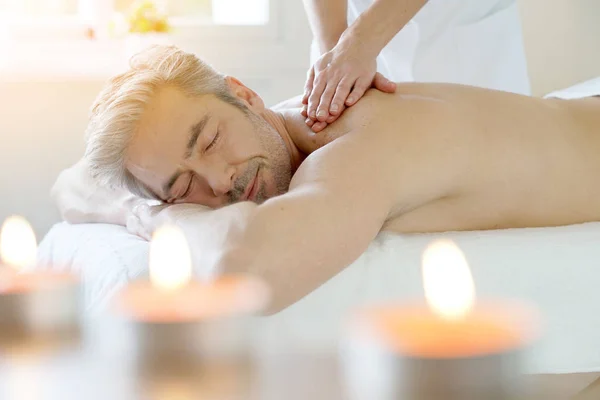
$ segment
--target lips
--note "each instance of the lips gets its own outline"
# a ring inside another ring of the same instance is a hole
[[[255,176],[253,180],[251,181],[246,189],[245,194],[243,198],[246,201],[252,200],[254,197],[257,191],[259,186],[258,181],[258,175],[260,168],[257,171]]]
[[[260,188],[260,182],[258,176],[260,170],[261,169],[257,170],[257,174],[254,180],[254,182],[250,192],[249,198],[252,200],[256,200],[256,195]]]

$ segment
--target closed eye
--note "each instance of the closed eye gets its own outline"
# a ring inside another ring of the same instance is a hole
[[[180,197],[181,200],[185,199],[189,196],[192,191],[193,187],[194,180],[193,176],[190,180],[189,184],[184,194],[181,196]]]
[[[217,132],[213,139],[206,148],[206,151],[210,150],[217,142],[220,136],[220,132]]]

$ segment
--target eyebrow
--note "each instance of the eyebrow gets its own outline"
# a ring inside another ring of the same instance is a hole
[[[189,159],[191,157],[192,151],[195,146],[207,123],[210,118],[210,114],[207,114],[197,123],[191,127],[189,134],[189,139],[186,148],[185,159]]]
[[[189,159],[195,146],[207,123],[210,118],[210,114],[207,114],[198,122],[191,127],[189,133],[189,137],[184,158]],[[175,172],[163,186],[163,191],[166,195],[166,197],[170,197],[171,190],[174,185],[179,178],[185,171],[179,170]]]

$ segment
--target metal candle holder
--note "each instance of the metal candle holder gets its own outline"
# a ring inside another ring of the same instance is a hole
[[[354,400],[364,399],[377,400],[513,400],[521,397],[526,391],[520,368],[522,351],[518,350],[499,354],[492,354],[478,357],[443,359],[409,357],[394,353],[373,343],[355,343],[344,348],[342,367],[349,397]]]
[[[81,290],[79,282],[74,277],[66,276],[59,281],[50,279],[47,284],[42,283],[26,290],[0,291],[0,348],[5,352],[28,351],[35,347],[35,349],[60,347],[79,343],[81,336]]]

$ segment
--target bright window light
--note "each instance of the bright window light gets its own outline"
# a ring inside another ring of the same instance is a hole
[[[213,0],[212,8],[213,20],[214,24],[235,25],[259,25],[266,24],[269,19],[269,0]]]
[[[78,13],[79,0],[0,0],[0,13],[3,12],[17,16],[42,17],[74,15]]]
[[[269,0],[0,0],[0,17],[3,15],[21,18],[52,18],[69,16],[82,18],[86,22],[95,19],[99,21],[107,20],[107,15],[111,15],[116,12],[127,14],[132,5],[147,1],[156,5],[170,17],[178,19],[201,21],[221,25],[266,25],[269,21]]]

